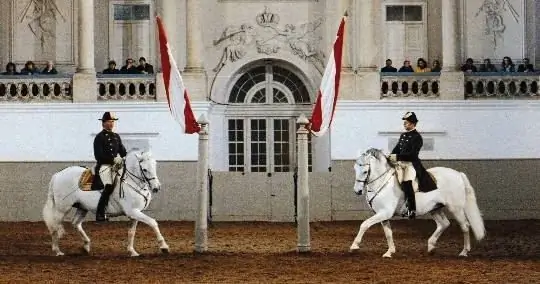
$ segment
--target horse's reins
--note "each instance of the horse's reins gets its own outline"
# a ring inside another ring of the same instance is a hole
[[[141,178],[128,170],[125,163],[125,159],[124,162],[124,170],[122,174],[120,188],[119,193],[121,198],[123,198],[124,194],[123,193],[122,185],[125,184],[129,186],[137,193],[143,197],[145,201],[145,209],[148,204],[148,196],[141,191],[147,190],[146,189],[146,185],[150,186],[150,181],[156,179],[156,177],[148,178],[145,174],[139,162],[139,165],[140,171],[143,177],[144,178]],[[144,188],[140,186],[136,187],[127,182],[126,179],[125,174],[127,172],[128,176],[145,184]]]
[[[389,167],[385,172],[376,178],[370,181],[368,181],[371,173],[371,165],[367,163],[368,168],[368,172],[365,180],[355,180],[358,182],[362,182],[364,185],[363,190],[366,189],[366,199],[368,202],[369,206],[373,209],[372,207],[372,203],[375,197],[381,192],[384,187],[391,179],[394,175],[395,173],[395,169],[393,167]],[[369,184],[371,184],[380,179],[389,173],[392,170],[394,170],[392,173],[385,182],[382,183],[380,187],[376,190],[370,190]],[[375,193],[369,200],[367,192],[375,192]],[[358,166],[365,166],[366,164],[362,165],[357,163]]]

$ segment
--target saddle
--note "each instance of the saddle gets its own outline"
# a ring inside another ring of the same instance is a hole
[[[429,188],[427,191],[424,187],[420,187],[419,185],[419,183],[420,185],[418,177],[414,177],[416,178],[412,181],[412,184],[414,192],[427,192],[437,189],[435,188]],[[436,186],[437,184],[437,180],[433,174],[431,172],[427,171],[426,171],[429,176],[435,184]],[[403,180],[402,178],[398,180],[400,184],[404,181]]]
[[[78,185],[80,190],[85,191],[92,191],[101,190],[100,186],[97,184],[93,184],[96,182],[101,183],[101,182],[98,176],[96,181],[96,177],[90,168],[86,168],[81,175],[79,179]]]

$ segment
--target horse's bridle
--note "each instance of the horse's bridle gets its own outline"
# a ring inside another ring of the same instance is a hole
[[[132,188],[133,190],[145,198],[145,204],[149,203],[148,202],[148,194],[144,194],[144,193],[140,191],[146,191],[148,185],[148,188],[151,187],[150,181],[158,178],[156,177],[147,177],[141,165],[141,164],[140,160],[138,163],[142,177],[142,178],[129,171],[126,165],[125,158],[123,162],[124,171],[120,179],[121,180],[120,189],[119,191],[122,198],[123,192],[122,185],[125,184]],[[125,172],[126,173],[132,178],[139,181],[144,184],[144,186],[140,187],[138,182],[136,187],[134,186],[126,182],[125,183],[126,179],[124,176]]]
[[[395,173],[395,169],[393,167],[389,167],[386,171],[376,178],[370,181],[369,182],[369,178],[371,173],[371,165],[370,163],[364,164],[360,164],[356,161],[356,165],[360,167],[368,166],[368,171],[365,179],[364,180],[360,180],[356,179],[356,183],[357,182],[363,183],[364,187],[363,185],[362,191],[366,190],[366,198],[370,207],[372,207],[372,203],[374,199],[380,192],[384,187],[390,180],[391,178]],[[384,183],[382,183],[380,187],[376,190],[370,190],[369,185],[380,179],[386,175],[391,171],[393,170],[394,169],[394,171]],[[368,198],[367,192],[375,192],[375,193],[369,200]]]

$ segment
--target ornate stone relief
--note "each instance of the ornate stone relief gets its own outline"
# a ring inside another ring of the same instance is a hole
[[[520,15],[511,3],[507,0],[485,0],[476,13],[474,17],[478,17],[480,14],[484,14],[485,20],[485,35],[492,37],[493,45],[494,49],[496,49],[498,45],[504,38],[503,36],[505,32],[506,28],[503,18],[503,13],[509,13],[516,22],[519,23]]]
[[[322,73],[324,69],[324,61],[325,57],[318,47],[322,37],[317,35],[316,32],[321,26],[323,22],[323,18],[319,18],[311,22],[304,23],[297,26],[292,24],[286,24],[280,28],[279,23],[280,19],[279,15],[269,12],[266,6],[265,11],[258,14],[255,18],[257,26],[245,23],[238,26],[230,26],[224,29],[219,39],[213,41],[213,46],[223,46],[223,52],[219,62],[213,71],[217,73],[229,62],[234,62],[242,58],[246,55],[248,48],[255,47],[258,53],[269,55],[279,53],[282,48],[289,48],[298,57],[311,63]]]
[[[66,19],[62,14],[59,9],[54,0],[30,0],[21,12],[18,20],[22,23],[26,21],[29,29],[40,42],[43,50],[46,40],[53,39],[56,37],[54,29],[54,26],[57,21],[58,15],[65,23]]]

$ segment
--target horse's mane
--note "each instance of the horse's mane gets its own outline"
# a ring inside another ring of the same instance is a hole
[[[369,148],[365,153],[366,155],[370,155],[374,157],[379,160],[380,160],[380,158],[385,156],[382,150],[374,148]]]

